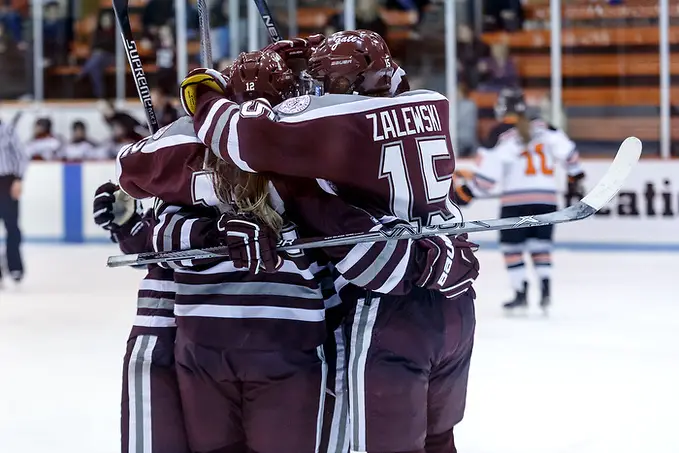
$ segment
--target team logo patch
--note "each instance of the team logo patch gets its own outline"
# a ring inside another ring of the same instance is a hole
[[[309,107],[311,100],[310,95],[305,95],[297,97],[286,100],[278,106],[276,110],[281,113],[290,115],[291,114],[295,114],[301,112],[305,110]]]

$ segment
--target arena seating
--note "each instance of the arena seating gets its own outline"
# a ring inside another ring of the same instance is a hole
[[[658,14],[658,0],[626,0],[623,5],[611,5],[604,1],[572,0],[562,6],[562,55],[563,101],[568,121],[568,131],[577,141],[594,143],[617,142],[622,137],[633,134],[648,141],[657,142],[659,134],[658,110],[660,103],[659,77],[660,73]],[[551,32],[549,28],[550,8],[548,0],[532,0],[525,5],[526,21],[532,21],[528,29],[513,33],[497,32],[484,34],[482,39],[490,45],[502,43],[508,46],[529,98],[538,99],[545,95],[550,85],[551,71],[550,44]],[[679,25],[672,19],[669,36],[671,48],[670,71],[672,78],[679,77]],[[486,129],[492,123],[490,110],[496,97],[491,93],[474,93],[473,98],[487,119],[481,122],[481,129]],[[679,3],[671,2],[671,19],[679,18]],[[673,138],[679,139],[679,119],[673,119]],[[679,99],[679,89],[671,87],[670,100]]]

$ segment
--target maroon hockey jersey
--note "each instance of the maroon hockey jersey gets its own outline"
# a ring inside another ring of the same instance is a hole
[[[285,101],[273,109],[259,101],[246,102],[240,107],[213,92],[206,92],[200,96],[194,123],[196,134],[217,155],[248,172],[271,172],[283,175],[317,179],[320,186],[328,192],[337,194],[348,203],[363,208],[379,219],[392,216],[404,220],[421,224],[438,224],[460,215],[450,198],[454,160],[448,125],[449,120],[448,101],[442,94],[420,89],[393,97],[370,97],[351,95],[302,96]]]

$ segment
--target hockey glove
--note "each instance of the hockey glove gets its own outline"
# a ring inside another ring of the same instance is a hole
[[[455,237],[442,235],[434,236],[416,241],[417,246],[426,249],[426,261],[423,267],[424,272],[416,284],[421,287],[439,291],[447,298],[453,299],[471,290],[471,296],[475,296],[472,286],[479,273],[479,264],[473,252],[478,248],[477,244],[469,242],[467,234],[463,234]]]
[[[570,200],[574,199],[580,200],[584,195],[584,190],[583,181],[585,176],[582,172],[575,175],[568,176],[566,198]]]
[[[189,72],[186,78],[181,82],[180,89],[180,99],[182,106],[188,115],[193,117],[196,111],[198,98],[201,90],[210,90],[228,96],[229,94],[229,83],[227,77],[218,71],[206,68],[198,68]]]
[[[261,269],[268,273],[272,273],[276,271],[282,266],[283,262],[276,252],[277,236],[275,232],[267,226],[258,224],[250,218],[242,217],[235,217],[231,214],[223,214],[218,221],[218,230],[224,235],[230,258],[236,268],[243,269],[248,269],[250,273],[257,274]]]
[[[307,69],[307,64],[313,48],[325,41],[325,36],[321,34],[310,35],[307,39],[299,38],[295,38],[288,40],[282,40],[271,44],[262,49],[264,51],[270,50],[279,54],[296,76]]]
[[[120,190],[120,187],[110,182],[101,185],[96,191],[93,206],[93,215],[95,223],[102,228],[113,232],[132,219],[138,212],[140,206],[139,202]]]

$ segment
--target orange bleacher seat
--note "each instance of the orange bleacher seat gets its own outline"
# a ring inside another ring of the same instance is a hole
[[[565,47],[617,46],[622,45],[659,45],[659,28],[652,26],[647,27],[595,28],[575,28],[563,30],[561,43]],[[551,32],[547,30],[528,30],[514,33],[498,32],[482,34],[482,39],[489,44],[506,42],[512,48],[549,48]],[[669,29],[669,39],[671,44],[679,44],[679,26],[674,26]]]
[[[401,11],[384,8],[380,8],[379,15],[388,27],[410,27],[416,24],[418,19],[417,11]]]
[[[660,119],[655,117],[574,117],[568,119],[568,133],[574,138],[579,140],[600,141],[619,141],[622,137],[635,136],[643,140],[655,141],[659,140],[660,134]],[[679,139],[679,118],[673,118],[671,124],[672,137],[674,140]]]
[[[632,106],[660,106],[660,91],[658,86],[652,87],[640,87],[608,86],[586,88],[564,87],[563,92],[563,102],[565,107],[586,106],[592,107],[599,106],[627,107]],[[471,96],[479,108],[492,108],[497,97],[497,93],[474,92]],[[533,99],[537,99],[546,93],[547,89],[526,89],[526,98]],[[670,99],[679,100],[679,87],[671,87]]]
[[[337,8],[323,7],[312,7],[308,8],[299,8],[297,15],[297,24],[300,30],[320,30],[325,27],[330,17],[338,12]]]
[[[562,19],[573,21],[594,21],[604,19],[657,19],[659,15],[660,9],[657,3],[650,5],[629,5],[625,4],[621,5],[592,4],[586,5],[567,5],[562,8]],[[532,8],[531,17],[538,20],[549,20],[551,15],[549,6]],[[670,4],[669,9],[670,17],[679,17],[679,4]]]
[[[562,74],[566,77],[599,77],[604,76],[608,77],[625,76],[657,76],[660,72],[660,59],[658,53],[640,54],[603,54],[599,55],[579,54],[563,54],[562,59]],[[551,76],[551,59],[549,55],[516,55],[512,57],[522,77],[539,77],[546,78]],[[679,75],[679,55],[673,54],[670,60],[670,70],[672,75]]]

